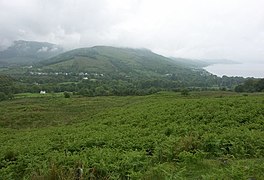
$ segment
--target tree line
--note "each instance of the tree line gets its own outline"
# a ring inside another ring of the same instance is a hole
[[[246,79],[239,77],[230,77],[224,76],[221,78],[214,75],[208,75],[203,77],[199,76],[190,76],[180,77],[175,74],[171,74],[170,76],[162,77],[128,77],[120,76],[116,75],[106,75],[98,78],[90,77],[86,79],[78,76],[37,76],[23,75],[15,77],[12,77],[4,75],[0,75],[0,89],[2,100],[12,98],[13,94],[22,93],[38,93],[43,90],[49,93],[66,92],[72,92],[75,94],[85,96],[104,96],[115,95],[119,96],[132,95],[143,95],[152,94],[159,91],[180,91],[186,88],[190,90],[227,89],[232,90],[236,86],[242,83]]]
[[[251,78],[251,79],[246,80],[243,84],[236,86],[235,91],[238,92],[264,92],[264,78],[262,79],[255,79]]]

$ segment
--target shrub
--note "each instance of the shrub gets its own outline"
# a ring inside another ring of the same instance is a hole
[[[189,90],[188,89],[184,89],[181,91],[181,95],[186,96],[190,95]]]
[[[64,97],[66,98],[70,98],[71,97],[71,93],[68,92],[64,92]]]
[[[6,94],[2,92],[0,92],[0,101],[6,100],[7,98]]]
[[[173,129],[171,128],[166,128],[165,133],[165,135],[169,137],[173,132]]]
[[[7,151],[4,156],[4,160],[7,161],[16,161],[17,159],[18,154],[15,152],[11,150],[9,151]]]

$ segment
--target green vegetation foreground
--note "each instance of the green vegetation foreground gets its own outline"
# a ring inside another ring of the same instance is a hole
[[[45,95],[38,97],[17,97],[13,100],[0,102],[0,179],[73,179],[82,177],[86,179],[264,179],[264,94],[254,94],[247,96],[232,93],[204,92],[201,93],[192,93],[188,96],[183,96],[178,93],[162,93],[146,96],[108,97],[93,97],[87,98],[79,97],[63,98],[63,96]]]

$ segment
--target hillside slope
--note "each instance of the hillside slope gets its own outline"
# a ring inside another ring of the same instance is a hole
[[[184,58],[177,61],[157,54],[145,49],[120,48],[105,46],[96,46],[89,48],[83,48],[75,49],[41,61],[32,67],[20,68],[7,68],[2,70],[2,74],[7,74],[24,83],[25,87],[17,86],[15,92],[38,92],[42,89],[48,89],[49,91],[58,92],[64,91],[77,92],[83,95],[93,96],[108,95],[138,95],[149,94],[163,90],[178,90],[185,87],[192,88],[215,88],[224,87],[230,89],[243,82],[243,78],[220,78],[212,74],[201,68],[201,64],[193,62],[187,63]]]
[[[72,72],[76,73],[80,72],[99,73],[124,73],[128,75],[135,74],[148,75],[152,76],[157,76],[175,73],[178,74],[191,73],[193,69],[182,66],[178,64],[172,60],[163,56],[154,53],[149,50],[143,49],[121,48],[112,47],[104,46],[96,46],[89,48],[83,48],[77,49],[64,53],[52,58],[41,62],[43,70],[50,71],[55,71]]]
[[[27,41],[21,40],[13,42],[13,45],[6,49],[7,50],[0,51],[0,67],[3,66],[12,66],[27,65],[31,65],[44,59],[47,59],[59,54],[63,52],[63,48],[57,45],[45,42]]]

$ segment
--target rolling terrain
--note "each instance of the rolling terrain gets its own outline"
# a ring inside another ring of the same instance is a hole
[[[154,53],[149,50],[145,49],[119,48],[107,46],[96,46],[89,48],[82,48],[69,51],[47,60],[41,62],[43,71],[54,71],[75,72],[104,73],[112,73],[129,74],[147,76],[147,75],[154,76],[158,76],[165,75],[171,73],[177,73],[181,75],[187,72],[191,74],[192,69],[186,66],[179,64],[172,60],[168,58]]]
[[[203,89],[225,89],[232,90],[238,85],[244,82],[245,79],[240,77],[225,77],[221,78],[209,73],[201,68],[208,63],[202,61],[198,61],[181,59],[173,59],[162,56],[146,49],[121,48],[106,46],[97,46],[89,48],[81,48],[68,51],[47,59],[39,59],[35,58],[33,66],[24,66],[0,68],[0,80],[2,75],[8,75],[14,79],[13,87],[0,87],[6,95],[6,98],[9,93],[23,93],[28,92],[35,93],[44,90],[51,92],[62,92],[67,91],[76,93],[87,96],[124,95],[144,95],[166,90],[167,91],[179,91],[185,88],[200,90]],[[18,41],[21,46],[17,45],[17,49],[21,49],[17,53],[16,59],[23,59],[24,55],[23,53],[25,48],[36,43],[36,47],[29,48],[36,50],[31,52],[31,57],[36,57],[38,53],[39,49],[43,49],[44,43]],[[7,51],[11,51],[11,46]],[[25,57],[29,57],[28,53]]]
[[[0,55],[8,59],[8,65],[0,70],[0,179],[145,179],[263,179],[264,163],[263,117],[264,93],[241,94],[230,91],[236,86],[246,80],[243,78],[226,76],[221,78],[209,73],[202,69],[206,62],[185,61],[185,59],[173,59],[162,56],[145,49],[120,48],[105,46],[75,49],[70,51],[49,57],[49,44],[38,43],[32,47],[33,42],[26,42],[20,41]],[[244,84],[234,88],[238,92],[254,92],[263,90],[263,80],[248,79]],[[38,56],[39,51],[47,51],[43,56]],[[40,90],[47,93],[40,94]]]

